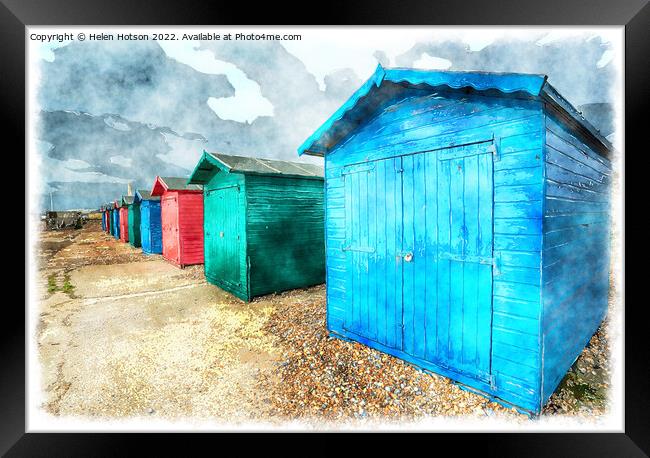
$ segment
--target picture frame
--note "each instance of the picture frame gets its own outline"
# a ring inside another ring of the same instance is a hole
[[[644,130],[641,124],[647,112],[648,57],[650,48],[647,32],[650,28],[650,6],[644,0],[627,0],[618,2],[594,1],[587,6],[576,0],[541,2],[527,1],[481,2],[475,0],[463,2],[358,2],[326,8],[315,4],[305,8],[305,17],[290,20],[297,23],[312,19],[324,24],[340,23],[373,25],[398,23],[402,25],[531,25],[617,25],[625,27],[625,146],[639,144]],[[203,1],[177,3],[169,0],[156,3],[88,0],[84,1],[35,1],[3,0],[0,10],[0,41],[3,45],[1,92],[4,130],[14,142],[12,151],[17,152],[26,145],[25,115],[26,87],[26,25],[154,25],[158,24],[207,25],[234,23],[254,24],[271,19],[281,25],[289,22],[278,5],[216,4]],[[457,447],[460,442],[468,453],[485,453],[486,444],[500,456],[643,456],[650,453],[650,437],[648,433],[650,401],[648,378],[648,343],[645,337],[644,300],[623,308],[625,328],[625,430],[619,433],[595,434],[560,433],[472,434],[461,437],[450,434],[441,434],[425,440]],[[0,424],[0,451],[8,456],[75,456],[132,454],[135,442],[149,454],[159,451],[171,451],[173,446],[191,441],[186,435],[80,434],[33,433],[26,431],[26,385],[25,344],[29,334],[25,321],[25,312],[13,301],[8,301],[14,306],[2,335],[4,359],[2,390],[4,419]],[[208,435],[193,435],[191,448],[213,445],[214,438]],[[25,169],[24,189],[27,194],[27,157],[21,162],[16,153],[6,165],[15,170],[22,162]],[[630,179],[628,195],[642,195],[638,181]],[[24,280],[27,291],[27,262]],[[25,259],[30,248],[24,244]],[[625,271],[625,254],[623,250],[624,275]]]

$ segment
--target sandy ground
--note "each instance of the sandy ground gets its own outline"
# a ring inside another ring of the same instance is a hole
[[[157,417],[168,419],[208,419],[214,423],[309,421],[416,420],[425,416],[471,416],[488,419],[497,416],[521,422],[529,421],[525,416],[458,387],[445,378],[424,373],[399,360],[358,344],[329,337],[325,326],[325,286],[321,286],[266,296],[247,304],[204,281],[202,265],[179,270],[156,255],[148,255],[101,232],[97,221],[90,221],[83,229],[42,233],[39,249],[39,323],[36,336],[42,369],[43,409],[54,416],[80,416],[94,418]],[[608,383],[607,337],[603,326],[546,407],[543,415],[566,414],[593,417],[603,414]]]

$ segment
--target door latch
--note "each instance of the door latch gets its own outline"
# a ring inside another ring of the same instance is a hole
[[[404,255],[404,261],[407,262],[411,262],[413,259],[413,253],[409,252]]]

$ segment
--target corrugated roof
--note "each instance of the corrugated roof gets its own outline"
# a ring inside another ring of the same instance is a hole
[[[401,88],[409,86],[414,87],[445,87],[453,89],[470,88],[481,91],[496,90],[504,94],[518,94],[518,97],[541,99],[552,104],[568,114],[581,127],[608,150],[612,150],[612,144],[603,136],[565,99],[547,82],[547,76],[538,74],[472,72],[438,71],[397,68],[388,69],[378,65],[374,74],[321,126],[297,149],[300,156],[304,153],[321,156],[326,153],[351,132],[381,103],[391,98]],[[387,90],[382,93],[379,89],[385,81],[393,83],[397,89]]]
[[[188,184],[188,180],[186,178],[178,177],[163,177],[157,176],[152,187],[151,192],[151,196],[161,196],[166,191],[190,191],[194,192],[198,191],[202,191],[202,187],[195,184]]]
[[[323,167],[313,164],[309,164],[244,156],[228,155],[220,153],[211,153],[204,151],[203,155],[199,161],[188,181],[190,183],[203,184],[207,182],[214,172],[215,167],[227,172],[248,174],[265,175],[275,175],[321,179],[324,175]]]
[[[203,190],[200,186],[192,184],[188,184],[186,178],[178,177],[159,177],[163,183],[167,190]]]
[[[132,195],[123,195],[122,198],[121,202],[122,206],[127,205],[131,205],[134,201],[134,196]]]
[[[140,189],[138,191],[137,189],[134,198],[134,202],[139,202],[143,200],[159,201],[160,200],[160,196],[152,196],[150,190]]]

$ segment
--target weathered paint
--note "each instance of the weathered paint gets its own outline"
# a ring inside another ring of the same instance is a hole
[[[185,182],[186,179],[177,178],[157,177],[151,192],[151,196],[160,196],[161,200],[162,256],[167,260],[180,267],[195,264],[203,264],[204,257],[203,236],[203,190],[199,187],[190,187],[168,184],[173,183]]]
[[[451,378],[496,399],[537,414],[599,324],[606,309],[608,257],[600,258],[595,278],[575,263],[575,250],[589,266],[593,257],[607,251],[606,200],[590,191],[605,192],[610,163],[592,150],[589,161],[552,137],[553,129],[571,137],[575,148],[585,150],[588,143],[608,148],[583,128],[579,137],[573,116],[564,116],[561,128],[550,123],[548,112],[558,106],[528,91],[493,91],[500,88],[492,77],[482,92],[479,73],[461,90],[428,86],[418,79],[408,85],[408,74],[398,83],[379,79],[340,110],[298,151],[325,156],[326,197],[327,327],[335,336],[355,340]],[[558,183],[561,174],[572,189]],[[558,248],[581,240],[569,249]],[[556,155],[550,142],[563,152]],[[569,224],[558,232],[557,224]],[[557,178],[548,177],[552,168]]]
[[[162,241],[161,214],[160,199],[157,200],[143,200],[141,203],[141,243],[143,252],[149,254],[162,254]]]
[[[113,220],[113,231],[112,235],[117,239],[119,240],[120,236],[120,218],[119,207],[115,206],[116,207],[112,210]]]
[[[544,196],[542,277],[543,393],[543,401],[547,400],[565,375],[567,367],[573,363],[598,327],[607,312],[609,280],[609,244],[611,165],[610,161],[597,154],[589,144],[581,140],[552,112],[546,118],[544,176],[545,192]]]
[[[140,203],[135,201],[128,206],[128,234],[129,242],[132,246],[137,247],[141,247],[141,218]]]
[[[322,283],[325,275],[324,249],[323,176],[313,175],[311,170],[293,170],[294,174],[284,173],[297,166],[287,161],[266,161],[272,168],[265,171],[264,166],[230,167],[225,164],[244,163],[241,157],[220,155],[218,159],[209,153],[204,153],[188,182],[204,185],[204,206],[205,274],[208,281],[247,301],[259,295]]]
[[[129,212],[127,205],[119,209],[120,233],[119,239],[123,242],[129,242],[129,224],[128,220]]]
[[[106,222],[106,225],[105,229],[106,233],[111,234],[112,232],[112,217],[111,219],[112,213],[111,208],[109,204],[105,205],[104,206],[104,210]]]

